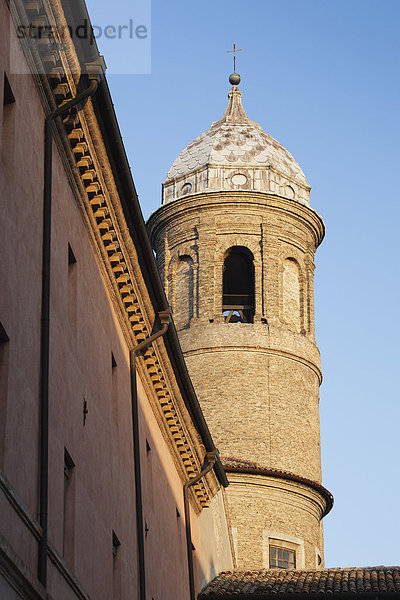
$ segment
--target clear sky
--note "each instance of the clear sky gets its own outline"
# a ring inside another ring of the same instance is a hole
[[[323,482],[335,497],[335,506],[324,521],[326,566],[400,565],[399,497],[400,493],[399,458],[399,314],[400,277],[398,260],[400,215],[399,202],[400,128],[399,123],[400,89],[399,40],[400,4],[398,0],[186,0],[153,0],[151,8],[151,74],[109,76],[109,84],[145,218],[159,206],[161,183],[178,153],[223,114],[229,89],[228,77],[232,70],[231,55],[226,53],[235,41],[243,51],[238,54],[237,69],[242,77],[241,91],[246,112],[295,156],[312,186],[311,204],[325,220],[327,234],[316,255],[316,323],[318,344],[321,351],[324,380],[320,392]],[[87,0],[92,20],[115,18],[114,5],[107,0]],[[118,42],[103,49],[114,71],[118,71]]]

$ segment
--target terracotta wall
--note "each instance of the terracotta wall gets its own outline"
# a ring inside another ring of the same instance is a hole
[[[130,401],[129,354],[84,217],[76,201],[65,166],[54,142],[51,266],[49,524],[51,558],[48,562],[48,593],[58,600],[80,597],[121,600],[136,597],[138,583],[135,498]],[[10,48],[20,67],[27,68],[17,40],[10,38],[9,12],[5,0],[0,1],[0,98],[3,94],[4,72],[8,77],[15,99],[13,107],[14,129],[5,125],[2,141],[0,171],[1,199],[1,283],[0,330],[2,358],[0,416],[0,526],[2,557],[24,572],[39,598],[43,593],[36,581],[38,524],[39,363],[40,351],[43,138],[44,114],[40,99],[31,74],[14,76],[10,64]],[[157,600],[188,598],[188,586],[181,474],[164,435],[160,430],[143,387],[139,380],[140,418],[148,597]],[[0,596],[8,600],[17,596],[0,576]],[[199,553],[197,515],[193,513],[193,544]],[[201,585],[201,567],[196,563],[197,588]],[[120,544],[113,557],[113,532]]]

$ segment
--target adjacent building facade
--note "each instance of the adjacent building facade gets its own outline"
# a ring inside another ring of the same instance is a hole
[[[225,474],[190,381],[157,272],[121,140],[101,60],[94,43],[75,45],[67,30],[76,27],[88,16],[83,2],[0,1],[0,92],[2,100],[0,123],[1,158],[0,167],[1,208],[0,401],[0,597],[5,600],[28,598],[123,600],[134,597],[154,599],[186,599],[223,568],[233,567],[224,498]],[[30,22],[52,33],[38,40],[17,35]],[[184,485],[210,465],[211,469],[183,494]],[[73,108],[75,98],[83,100]]]

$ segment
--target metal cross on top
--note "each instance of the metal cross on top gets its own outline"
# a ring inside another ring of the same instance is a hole
[[[233,46],[233,50],[227,51],[225,52],[230,53],[234,52],[233,53],[234,71],[235,73],[236,71],[236,52],[242,51],[242,49],[236,49],[236,45],[234,42]]]

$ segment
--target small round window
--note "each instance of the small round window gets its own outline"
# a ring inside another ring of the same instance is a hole
[[[182,186],[181,190],[181,194],[184,195],[185,195],[191,192],[192,188],[192,184],[190,183],[186,183]]]
[[[232,176],[231,180],[234,185],[239,185],[241,186],[247,183],[247,179],[246,175],[242,174],[239,173]]]
[[[295,191],[293,187],[289,185],[287,185],[286,188],[286,195],[288,199],[294,199],[295,197]]]

